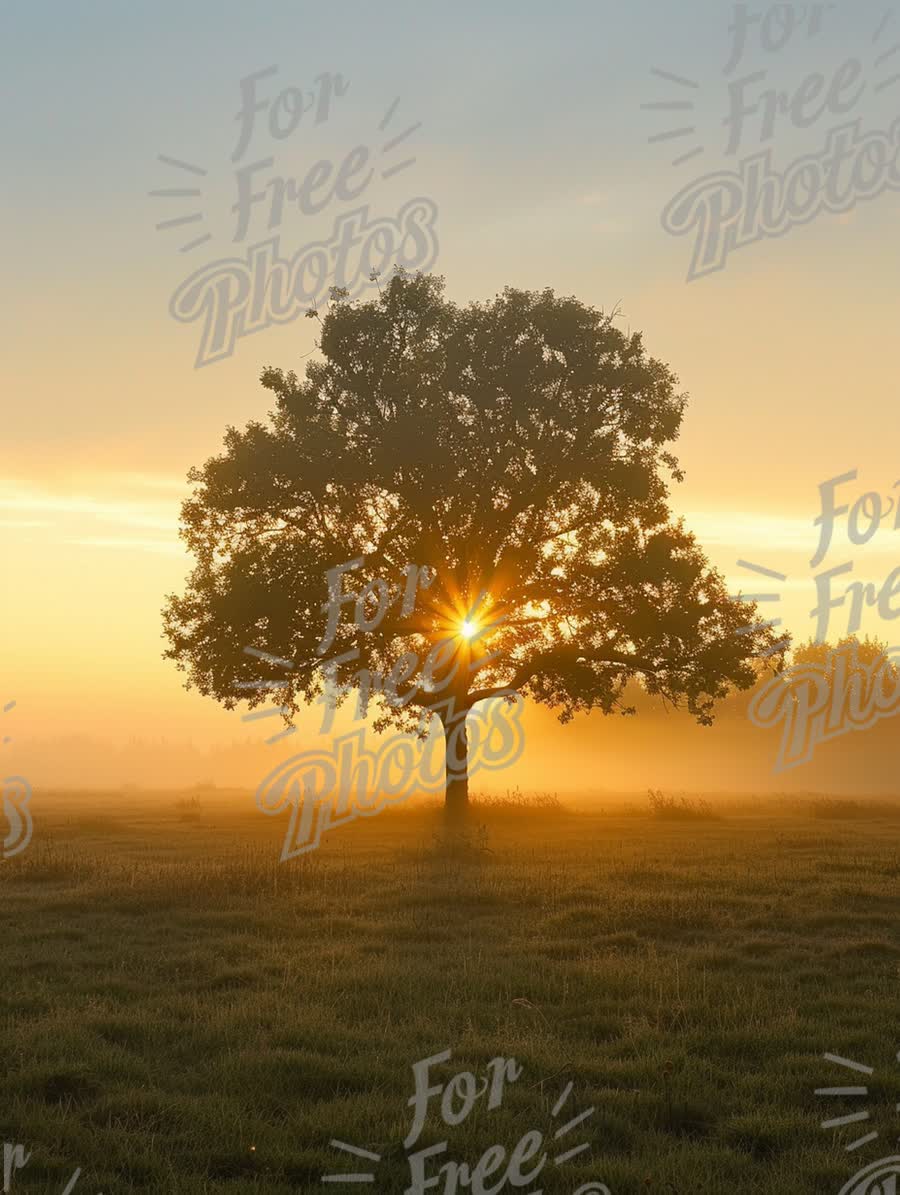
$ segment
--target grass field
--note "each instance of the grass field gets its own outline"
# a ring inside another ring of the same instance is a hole
[[[447,849],[434,811],[399,810],[331,833],[313,856],[278,864],[284,820],[261,816],[248,798],[203,796],[198,807],[175,798],[35,796],[35,838],[28,851],[0,866],[4,931],[2,1140],[23,1143],[32,1156],[11,1189],[61,1192],[79,1166],[78,1195],[132,1190],[262,1192],[360,1190],[359,1186],[321,1184],[321,1175],[375,1168],[374,1192],[403,1191],[410,1182],[403,1141],[410,1128],[414,1062],[451,1048],[453,1060],[433,1073],[447,1079],[464,1068],[481,1075],[494,1056],[515,1057],[523,1073],[492,1112],[481,1099],[462,1125],[446,1128],[434,1105],[416,1149],[448,1140],[448,1157],[474,1165],[488,1145],[511,1147],[530,1129],[550,1135],[549,1156],[561,1153],[551,1112],[570,1079],[574,1083],[565,1114],[597,1110],[564,1140],[592,1148],[521,1189],[572,1192],[593,1179],[613,1192],[836,1192],[865,1163],[897,1152],[900,1090],[897,1013],[900,973],[898,811],[888,806],[746,803],[693,819],[664,806],[651,817],[646,801],[594,813],[484,810],[472,850]],[[869,1098],[816,1098],[814,1087],[868,1083]],[[865,1107],[872,1121],[823,1132],[819,1121]],[[822,1060],[826,1051],[869,1064],[876,1072],[867,1079]],[[366,1162],[331,1148],[332,1137],[377,1152],[381,1162]],[[849,1154],[845,1144],[877,1128],[880,1138]]]

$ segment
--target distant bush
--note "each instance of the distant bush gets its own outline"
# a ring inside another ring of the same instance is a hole
[[[811,803],[809,809],[811,816],[818,819],[835,820],[849,820],[895,818],[900,817],[900,805],[884,801],[861,801],[848,799],[820,798]]]
[[[647,791],[651,814],[656,818],[672,820],[714,820],[718,817],[709,802],[702,798],[678,797],[652,789]]]

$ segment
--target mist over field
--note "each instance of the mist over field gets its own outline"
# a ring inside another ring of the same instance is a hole
[[[590,802],[618,792],[642,793],[656,787],[743,795],[812,792],[845,794],[900,794],[897,778],[898,754],[897,724],[889,717],[863,731],[853,731],[817,746],[807,763],[776,771],[783,726],[763,729],[748,720],[746,695],[722,703],[713,727],[699,727],[681,711],[663,711],[646,700],[635,718],[578,717],[564,728],[545,710],[525,710],[524,722],[528,752],[518,764],[478,780],[477,787],[500,793],[509,788],[557,791]],[[165,738],[114,744],[85,737],[51,739],[22,746],[23,766],[39,788],[119,791],[124,785],[167,791],[209,784],[252,792],[278,761],[303,748],[303,740],[271,746],[252,741],[242,727],[232,744],[205,749]],[[316,723],[310,716],[307,745],[315,740]],[[373,749],[381,739],[372,733]]]

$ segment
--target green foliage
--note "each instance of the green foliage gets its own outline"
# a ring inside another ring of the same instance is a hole
[[[294,711],[322,693],[321,639],[326,569],[362,556],[354,588],[384,577],[398,596],[406,563],[432,566],[438,581],[413,616],[400,618],[397,603],[376,631],[363,633],[345,616],[330,654],[359,653],[335,674],[346,684],[360,668],[387,673],[405,651],[424,657],[485,590],[480,621],[500,624],[469,648],[464,667],[445,671],[457,712],[511,687],[557,710],[564,721],[580,710],[630,711],[622,697],[630,680],[709,723],[715,701],[754,682],[759,654],[775,642],[771,631],[737,632],[755,619],[753,607],[732,599],[692,536],[669,515],[667,479],[682,477],[668,445],[677,438],[686,401],[668,367],[646,354],[640,334],[624,334],[603,314],[570,297],[508,289],[491,301],[458,306],[444,298],[442,279],[398,272],[372,302],[352,303],[337,294],[321,322],[320,356],[307,363],[305,377],[267,367],[261,379],[276,401],[268,421],[226,431],[224,452],[190,474],[195,491],[183,508],[183,535],[197,562],[184,595],[170,597],[166,610],[167,656],[188,673],[188,682],[230,707],[249,694],[239,686],[259,677],[259,664],[242,652],[250,644],[296,663],[277,692],[250,692],[251,705],[270,699]],[[427,690],[405,707],[380,697],[380,722],[410,726],[436,699]]]

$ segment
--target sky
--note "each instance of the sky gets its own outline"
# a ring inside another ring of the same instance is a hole
[[[830,136],[889,132],[900,115],[900,16],[882,4],[732,5],[719,3],[462,3],[454,5],[167,2],[5,0],[0,17],[4,273],[0,317],[4,393],[0,437],[0,707],[13,700],[3,767],[29,767],[36,783],[107,784],[136,775],[160,784],[167,757],[147,744],[191,744],[204,758],[179,765],[186,776],[261,733],[193,693],[162,655],[160,607],[190,569],[176,532],[187,470],[218,451],[226,427],[265,417],[269,405],[258,375],[269,364],[301,370],[314,350],[316,323],[292,312],[233,338],[235,315],[267,300],[247,261],[265,245],[287,259],[349,227],[393,226],[410,207],[430,220],[422,252],[459,302],[490,297],[507,285],[554,289],[610,311],[676,372],[691,400],[676,451],[687,474],[671,500],[735,590],[777,594],[767,611],[802,640],[814,633],[815,573],[851,561],[854,579],[882,586],[898,560],[892,510],[866,544],[851,543],[841,515],[827,559],[814,569],[821,484],[856,470],[835,492],[850,506],[868,492],[895,503],[900,466],[896,451],[897,183],[873,148],[831,211],[806,202],[802,176],[792,192],[797,219],[787,228],[765,207],[794,164],[821,159]],[[755,204],[744,189],[738,209],[749,232],[712,270],[690,278],[697,229],[674,235],[677,195],[715,239],[717,202],[728,210],[743,163],[766,154],[772,176]],[[573,785],[599,774],[642,783],[640,768],[620,777],[598,717],[578,733]],[[551,777],[569,731],[544,714],[530,715],[528,773]],[[892,643],[892,622],[869,610],[863,628]],[[203,343],[204,302],[219,322]],[[240,185],[252,196],[241,230]],[[284,200],[280,219],[270,204],[278,187]],[[836,610],[831,637],[845,631]]]

